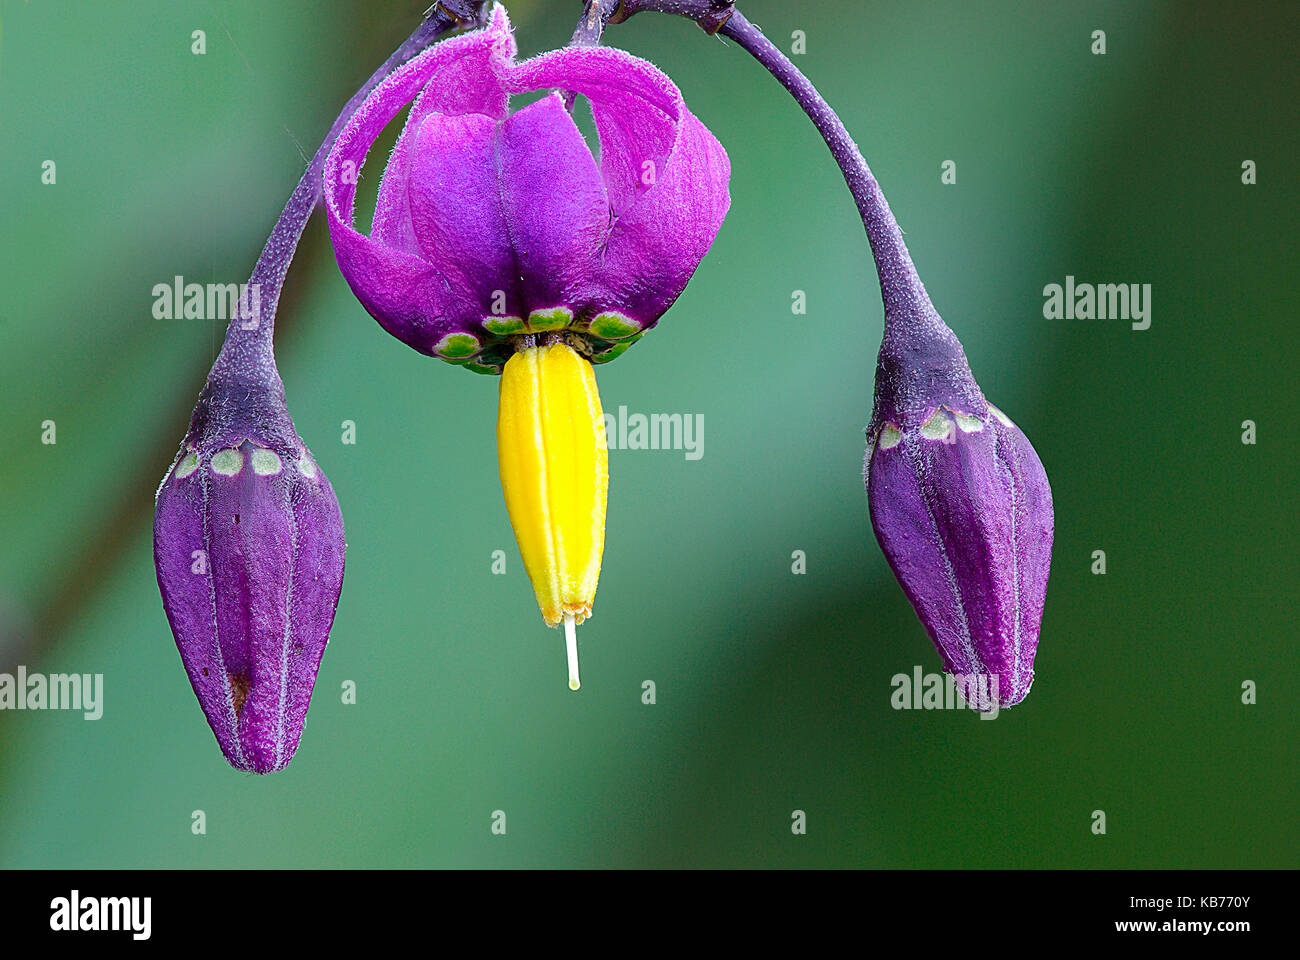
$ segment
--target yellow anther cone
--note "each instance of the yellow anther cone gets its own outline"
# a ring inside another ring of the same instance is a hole
[[[591,615],[603,551],[608,480],[608,465],[603,416],[592,365],[562,342],[521,349],[508,360],[501,375],[497,433],[500,477],[510,520],[543,617],[552,628],[571,619],[574,626]],[[570,687],[577,689],[576,650],[570,638]]]

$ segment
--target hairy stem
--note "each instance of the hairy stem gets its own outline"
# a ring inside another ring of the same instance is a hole
[[[936,314],[919,279],[900,230],[877,180],[841,120],[807,77],[759,29],[735,9],[734,0],[589,0],[587,9],[572,38],[575,44],[598,44],[605,24],[620,22],[641,11],[681,15],[698,23],[706,33],[727,36],[748,52],[788,90],[822,135],[841,171],[859,210],[878,270],[887,319],[906,325],[928,322]]]
[[[275,314],[280,293],[303,231],[322,195],[322,169],[338,134],[373,89],[391,73],[446,33],[468,26],[481,26],[485,23],[487,0],[440,0],[432,5],[416,29],[348,100],[315,153],[281,213],[252,272],[248,287],[256,293],[232,317],[220,352],[209,375],[209,382],[277,378],[272,349]]]

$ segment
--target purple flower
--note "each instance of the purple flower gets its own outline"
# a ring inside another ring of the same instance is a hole
[[[386,330],[417,350],[484,373],[498,373],[525,334],[562,330],[567,341],[595,363],[612,359],[653,326],[681,292],[718,231],[729,204],[727,154],[711,133],[690,113],[672,80],[650,64],[616,49],[567,47],[519,64],[505,9],[497,5],[487,28],[439,43],[393,74],[372,93],[338,138],[325,168],[325,201],[338,265],[360,301]],[[411,100],[415,102],[383,175],[370,237],[353,227],[356,177],[371,145],[389,121]],[[601,144],[598,165],[558,92],[509,113],[509,95],[553,88],[588,98]]]
[[[296,750],[340,592],[344,565],[344,534],[339,507],[330,484],[297,435],[284,404],[282,387],[272,365],[258,381],[209,379],[177,458],[157,491],[154,533],[155,564],[164,607],[192,687],[227,759],[235,768],[265,774],[286,767]]]
[[[906,254],[881,262],[882,285],[886,290],[886,332],[877,366],[875,410],[868,431],[866,478],[872,526],[888,562],[931,637],[948,672],[967,679],[968,702],[981,711],[1016,705],[1029,693],[1049,570],[1053,531],[1052,494],[1042,465],[1025,435],[1002,412],[987,402],[972,375],[960,343],[934,310]]]

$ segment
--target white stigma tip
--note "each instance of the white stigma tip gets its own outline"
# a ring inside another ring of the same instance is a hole
[[[569,679],[569,688],[574,691],[578,690],[580,686],[575,619],[573,615],[566,615],[564,621]]]

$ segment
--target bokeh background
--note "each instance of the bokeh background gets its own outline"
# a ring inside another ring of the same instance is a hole
[[[583,691],[566,690],[561,638],[542,625],[507,522],[495,468],[496,383],[420,356],[383,333],[348,293],[319,218],[309,228],[282,301],[276,344],[293,416],[341,499],[350,548],[342,598],[299,753],[287,771],[262,779],[227,767],[189,687],[162,611],[151,559],[152,500],[224,331],[220,322],[152,319],[154,283],[244,281],[276,214],[341,103],[412,27],[424,2],[146,2],[91,4],[0,2],[0,669],[104,674],[105,714],[0,712],[0,865],[11,867],[1179,867],[1297,866],[1297,507],[1297,6],[1288,3],[742,2],[740,7],[788,52],[796,29],[808,38],[798,62],[840,112],[884,185],[937,307],[962,339],[983,390],[1031,436],[1055,488],[1057,540],[1033,694],[991,723],[965,711],[894,711],[889,678],[939,661],[873,541],[860,476],[882,307],[864,235],[836,166],[794,102],[743,52],[674,17],[644,15],[610,29],[606,39],[667,69],[733,159],[732,210],[710,255],[656,334],[598,374],[606,411],[703,413],[705,456],[692,463],[679,451],[613,451],[607,547],[595,618],[581,628]],[[1044,320],[1042,287],[1070,274],[1082,281],[1153,284],[1153,322]],[[522,55],[562,45],[582,8],[574,0],[511,1]],[[1092,30],[1106,30],[1107,55],[1090,53]],[[807,316],[791,315],[792,291],[807,292]],[[507,812],[507,835],[490,833],[492,811]],[[1258,184],[1241,184],[1242,161],[1257,162]],[[40,183],[43,160],[57,161],[57,184]],[[794,809],[807,811],[807,835],[791,834]],[[1257,422],[1258,444],[1240,442],[1244,419]],[[194,29],[206,30],[207,54],[190,53]],[[956,161],[957,184],[941,184],[942,161]],[[57,422],[57,444],[39,442],[45,419]],[[341,421],[356,422],[356,445],[341,444]],[[1244,680],[1258,684],[1258,704],[1240,702]],[[496,549],[507,552],[507,575],[490,573]],[[1106,551],[1107,574],[1091,573],[1093,550]],[[207,835],[191,834],[194,810],[206,812]],[[806,551],[807,574],[791,574],[794,550]],[[656,682],[657,704],[642,704],[642,681]],[[1106,811],[1106,835],[1091,832],[1093,810]]]

